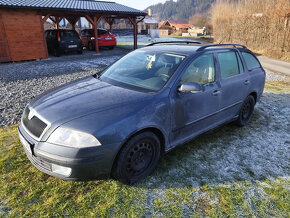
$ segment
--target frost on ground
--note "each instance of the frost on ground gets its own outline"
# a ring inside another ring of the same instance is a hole
[[[253,117],[248,126],[242,128],[229,124],[200,136],[189,143],[178,147],[162,157],[156,170],[150,177],[132,187],[124,187],[109,180],[102,184],[111,184],[110,189],[116,187],[121,191],[125,190],[132,194],[126,196],[136,196],[145,193],[144,201],[133,197],[132,204],[136,204],[142,208],[141,214],[148,216],[188,216],[195,214],[213,216],[223,216],[227,215],[240,216],[278,216],[285,217],[289,214],[290,190],[290,93],[290,77],[267,71],[267,81],[264,93],[254,112]],[[112,55],[103,50],[103,55],[93,54],[83,58],[76,55],[61,57],[61,59],[52,58],[48,60],[6,64],[0,66],[0,126],[18,123],[24,107],[33,97],[48,89],[55,87],[72,80],[90,75],[118,59],[127,52],[122,49]],[[94,188],[91,184],[87,191]],[[223,212],[215,214],[214,210]],[[0,213],[4,210],[0,205]],[[70,183],[74,186],[78,183]],[[117,191],[110,195],[116,195]],[[85,182],[82,186],[86,186]]]

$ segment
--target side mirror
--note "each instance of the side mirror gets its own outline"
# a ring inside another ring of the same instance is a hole
[[[186,82],[182,84],[178,89],[179,92],[186,93],[198,93],[202,92],[202,86],[200,84],[193,82]]]

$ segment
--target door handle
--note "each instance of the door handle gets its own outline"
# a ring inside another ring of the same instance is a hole
[[[250,83],[250,81],[249,80],[245,80],[244,84],[247,85],[251,84]]]
[[[215,90],[212,94],[214,95],[212,96],[217,96],[218,95],[222,92],[218,90]]]

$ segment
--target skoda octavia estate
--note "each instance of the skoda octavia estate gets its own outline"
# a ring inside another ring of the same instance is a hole
[[[140,180],[151,174],[155,168],[161,155],[207,131],[226,123],[234,121],[241,126],[245,126],[250,120],[256,103],[260,98],[263,92],[265,81],[265,72],[255,55],[243,45],[232,44],[214,45],[195,45],[191,42],[186,44],[176,42],[171,44],[167,43],[155,44],[131,52],[100,73],[70,83],[40,95],[27,105],[24,111],[21,123],[18,129],[20,140],[29,159],[37,168],[47,174],[67,180],[85,180],[109,178],[114,178],[126,184],[131,184]]]

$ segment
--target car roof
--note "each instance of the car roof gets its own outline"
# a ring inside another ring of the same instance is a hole
[[[150,51],[156,51],[172,53],[188,56],[192,55],[200,51],[197,50],[205,45],[201,44],[203,45],[190,45],[186,44],[182,45],[178,44],[156,44],[158,45],[148,46],[144,47],[139,50]],[[223,50],[236,51],[238,48],[240,51],[240,48],[228,47],[220,46],[222,47],[208,47],[202,50],[201,51],[219,51]]]

